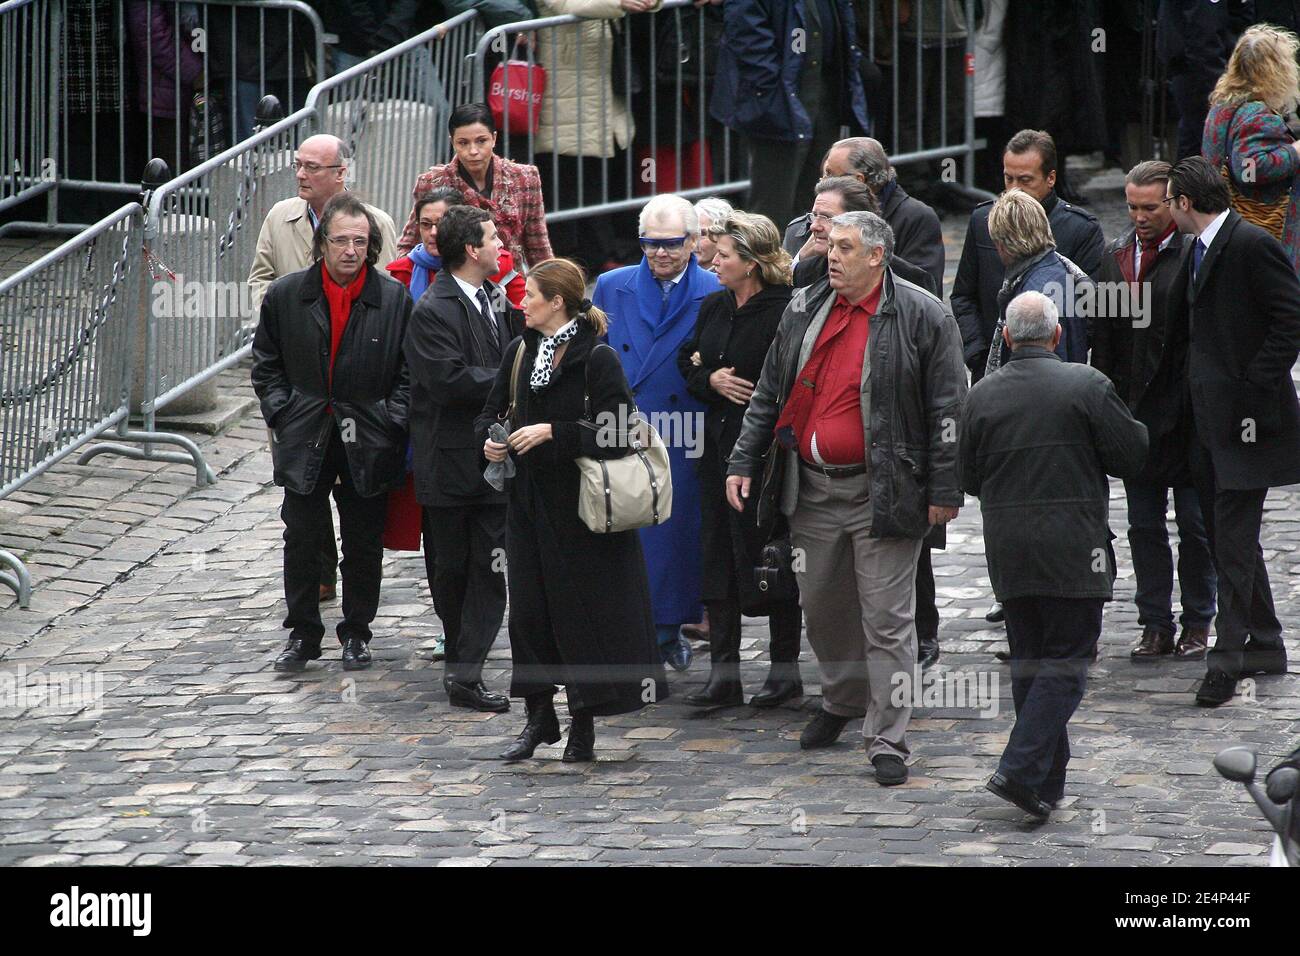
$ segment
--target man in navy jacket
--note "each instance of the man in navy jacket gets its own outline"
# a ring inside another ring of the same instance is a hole
[[[748,211],[763,214],[777,223],[789,222],[814,190],[825,151],[840,137],[843,125],[860,132],[869,132],[867,105],[860,72],[861,55],[856,43],[852,0],[731,0],[723,6],[724,28],[710,109],[713,118],[748,137],[751,162]]]

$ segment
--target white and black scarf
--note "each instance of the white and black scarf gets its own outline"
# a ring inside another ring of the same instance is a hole
[[[572,339],[579,330],[577,318],[570,320],[553,335],[541,339],[530,377],[530,387],[535,393],[548,386],[551,378],[553,361],[557,348]]]

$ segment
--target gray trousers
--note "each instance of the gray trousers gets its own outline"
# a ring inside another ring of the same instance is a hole
[[[894,705],[895,674],[904,674],[910,683],[916,663],[915,576],[922,541],[913,539],[869,537],[871,522],[868,475],[833,479],[802,469],[797,507],[791,518],[791,542],[796,551],[796,569],[809,642],[818,660],[822,678],[823,707],[827,712],[844,717],[862,717],[868,759],[883,753],[907,758],[909,751],[905,735],[911,712],[912,693],[899,693],[904,705]]]

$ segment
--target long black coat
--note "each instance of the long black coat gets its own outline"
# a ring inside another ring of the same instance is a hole
[[[729,289],[715,292],[702,301],[693,335],[680,349],[677,362],[690,394],[706,404],[703,453],[695,465],[700,479],[701,510],[702,598],[707,602],[737,597],[745,608],[760,608],[762,595],[755,586],[752,570],[759,562],[762,548],[773,535],[771,528],[758,529],[755,507],[738,513],[726,503],[725,486],[728,459],[740,431],[747,405],[739,405],[720,395],[709,384],[709,376],[720,368],[735,368],[735,374],[756,384],[762,371],[763,362],[793,292],[790,286],[769,286],[762,289],[737,310],[734,295]]]
[[[491,283],[484,283],[498,320],[495,338],[487,327],[477,305],[465,297],[449,269],[442,269],[415,307],[403,346],[411,377],[411,429],[416,497],[425,506],[505,503],[505,495],[494,490],[482,477],[486,464],[482,454],[483,440],[475,435],[475,421],[487,399],[501,363],[503,351],[522,328],[520,313],[510,306],[505,296]]]
[[[1187,337],[1187,376],[1196,434],[1211,455],[1219,488],[1244,491],[1300,483],[1300,405],[1290,373],[1300,351],[1300,283],[1282,246],[1272,235],[1230,211],[1203,258],[1195,286],[1191,286],[1191,253],[1185,253],[1171,306],[1171,334]]]
[[[988,231],[988,215],[994,201],[988,201],[976,207],[971,216],[950,299],[952,310],[962,333],[964,360],[968,366],[977,361],[981,367],[988,352],[999,315],[997,297],[1005,276],[1005,270]],[[1102,230],[1095,216],[1080,207],[1062,201],[1052,192],[1044,201],[1057,252],[1074,263],[1090,276],[1094,277],[1102,262],[1104,243]]]
[[[1022,597],[1111,598],[1115,570],[1109,523],[1109,475],[1123,478],[1137,475],[1147,451],[1146,427],[1134,419],[1108,379],[1091,366],[1063,362],[1057,354],[1041,347],[1020,347],[996,373],[987,376],[970,388],[962,417],[959,442],[959,467],[962,490],[980,498],[987,560],[994,593],[1000,601]]]
[[[551,423],[553,439],[514,459],[518,471],[510,483],[506,543],[510,608],[509,631],[513,661],[512,696],[522,697],[565,684],[570,705],[603,715],[631,712],[669,695],[656,640],[646,568],[637,531],[598,534],[589,530],[578,515],[579,474],[576,457],[616,458],[628,452],[626,446],[598,440],[598,431],[584,423],[584,383],[594,421],[601,422],[603,412],[625,419],[635,403],[618,357],[607,345],[593,351],[598,342],[592,326],[583,322],[544,389],[534,394],[528,381],[541,336],[531,329],[510,345],[474,428],[480,450],[492,423],[506,414],[510,403],[510,374],[516,350],[525,347],[512,429],[539,423]]]
[[[358,494],[368,498],[391,490],[404,480],[408,408],[408,376],[401,345],[411,312],[410,298],[403,286],[374,267],[368,268],[362,291],[353,304],[330,375],[331,322],[319,263],[271,282],[261,305],[259,323],[252,346],[253,363],[251,378],[267,426],[273,430],[272,453],[275,483],[301,495],[313,492],[335,422],[342,433],[351,477]]]
[[[1119,290],[1119,295],[1098,295],[1090,363],[1110,378],[1122,400],[1148,429],[1149,451],[1140,479],[1165,482],[1172,486],[1189,484],[1187,430],[1191,418],[1186,412],[1186,340],[1170,342],[1168,313],[1174,283],[1179,281],[1185,236],[1175,232],[1164,249],[1160,250],[1141,287],[1150,298],[1145,303],[1128,293],[1135,271],[1133,262],[1136,233],[1132,230],[1109,245],[1096,278],[1099,288]],[[1138,315],[1144,304],[1150,313]]]

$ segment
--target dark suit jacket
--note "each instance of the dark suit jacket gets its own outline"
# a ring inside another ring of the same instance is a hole
[[[1134,415],[1148,427],[1150,448],[1141,479],[1167,482],[1172,486],[1188,483],[1186,427],[1186,340],[1169,341],[1169,306],[1175,283],[1186,280],[1182,273],[1182,255],[1188,238],[1176,232],[1159,254],[1135,297],[1129,291],[1135,275],[1134,261],[1135,233],[1133,229],[1109,245],[1097,275],[1098,288],[1108,290],[1096,297],[1097,309],[1094,317],[1091,364],[1108,376]]]
[[[1188,354],[1187,377],[1197,437],[1211,455],[1219,488],[1234,490],[1262,489],[1300,482],[1300,405],[1290,373],[1300,351],[1300,283],[1282,246],[1273,236],[1230,211],[1203,258],[1195,283],[1191,283],[1192,241],[1187,242],[1179,281],[1175,283],[1170,315],[1171,333],[1186,337]]]
[[[424,506],[505,503],[505,495],[494,491],[482,477],[486,463],[482,454],[482,440],[475,436],[474,423],[489,395],[506,347],[522,330],[522,314],[510,307],[503,291],[489,282],[484,284],[498,320],[497,334],[493,337],[475,303],[465,297],[449,269],[442,269],[414,309],[403,346],[411,377],[411,429],[416,497]]]

